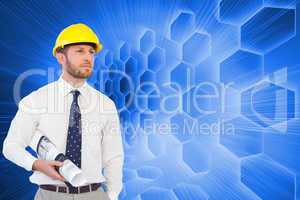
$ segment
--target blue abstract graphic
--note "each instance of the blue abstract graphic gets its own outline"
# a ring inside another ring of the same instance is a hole
[[[300,5],[297,0],[151,0],[111,1],[107,0],[75,1],[11,1],[0,1],[1,48],[0,79],[1,83],[0,104],[0,151],[11,121],[17,110],[17,104],[20,99],[34,90],[57,79],[61,73],[60,66],[52,55],[52,48],[59,32],[68,25],[81,22],[90,26],[95,30],[105,48],[96,56],[93,75],[87,81],[95,88],[110,97],[116,104],[120,117],[125,155],[123,174],[124,187],[118,199],[128,200],[300,200],[300,86],[299,82],[300,72]],[[30,183],[28,179],[30,173],[10,162],[0,153],[0,199],[33,199],[38,186]],[[15,82],[23,82],[19,88]]]

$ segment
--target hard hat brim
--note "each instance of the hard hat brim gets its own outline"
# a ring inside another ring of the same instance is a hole
[[[74,43],[69,43],[63,46],[58,46],[54,48],[52,54],[53,52],[53,56],[56,56],[56,52],[57,53],[59,49],[62,49],[68,46],[75,45],[84,44],[82,45],[87,45],[92,44],[96,52],[97,53],[102,50],[102,45],[100,44],[95,43],[91,42],[72,42]]]

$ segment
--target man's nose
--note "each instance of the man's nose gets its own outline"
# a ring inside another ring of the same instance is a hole
[[[93,55],[91,53],[87,52],[86,54],[85,52],[84,59],[84,60],[90,63],[91,63],[93,59]]]

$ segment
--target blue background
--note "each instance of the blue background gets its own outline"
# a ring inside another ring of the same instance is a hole
[[[117,105],[123,127],[122,133],[125,152],[124,187],[119,199],[141,200],[156,199],[202,199],[221,200],[250,199],[279,200],[300,199],[299,173],[300,169],[299,155],[300,151],[299,89],[300,63],[299,55],[300,49],[300,4],[293,0],[210,0],[112,1],[106,0],[92,1],[34,1],[17,1],[1,0],[0,5],[0,47],[1,51],[0,74],[0,150],[12,119],[16,112],[17,106],[13,98],[14,83],[19,75],[29,70],[40,69],[42,73],[27,77],[21,87],[21,93],[23,97],[48,82],[47,73],[54,73],[57,79],[61,70],[51,52],[58,33],[67,26],[74,23],[82,22],[94,28],[105,48],[96,58],[94,75],[89,79],[89,83],[112,98]],[[0,153],[0,199],[33,199],[37,187],[28,181],[29,173],[8,161]],[[98,78],[104,69],[124,71],[132,80],[135,88],[148,82],[155,83],[161,92],[159,93],[151,86],[143,87],[140,92],[146,95],[132,95],[143,109],[126,104],[131,93],[126,79],[119,74],[107,74]],[[185,122],[210,125],[218,124],[222,127],[234,126],[234,134],[225,134],[226,130],[217,127],[215,132],[202,133],[205,129],[185,129]],[[178,124],[179,128],[163,133],[155,129],[145,129],[144,125],[147,120],[157,124],[164,123]],[[166,103],[169,110],[179,109],[175,112],[161,113],[160,104],[163,97],[172,94],[179,94],[183,100],[173,99]],[[212,98],[199,97],[192,103],[189,96],[202,95],[214,95],[217,89],[219,96]],[[200,106],[202,110],[215,112],[199,112],[195,105]],[[175,84],[182,86],[182,91],[178,93]],[[136,130],[127,124],[142,127]],[[215,85],[214,89],[203,82]],[[175,85],[163,85],[171,82]]]

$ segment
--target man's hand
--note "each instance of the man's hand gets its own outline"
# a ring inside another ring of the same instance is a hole
[[[32,169],[38,171],[39,171],[52,178],[58,180],[64,181],[64,178],[56,171],[55,166],[60,167],[64,164],[62,162],[54,161],[40,160],[36,160],[33,164]]]

